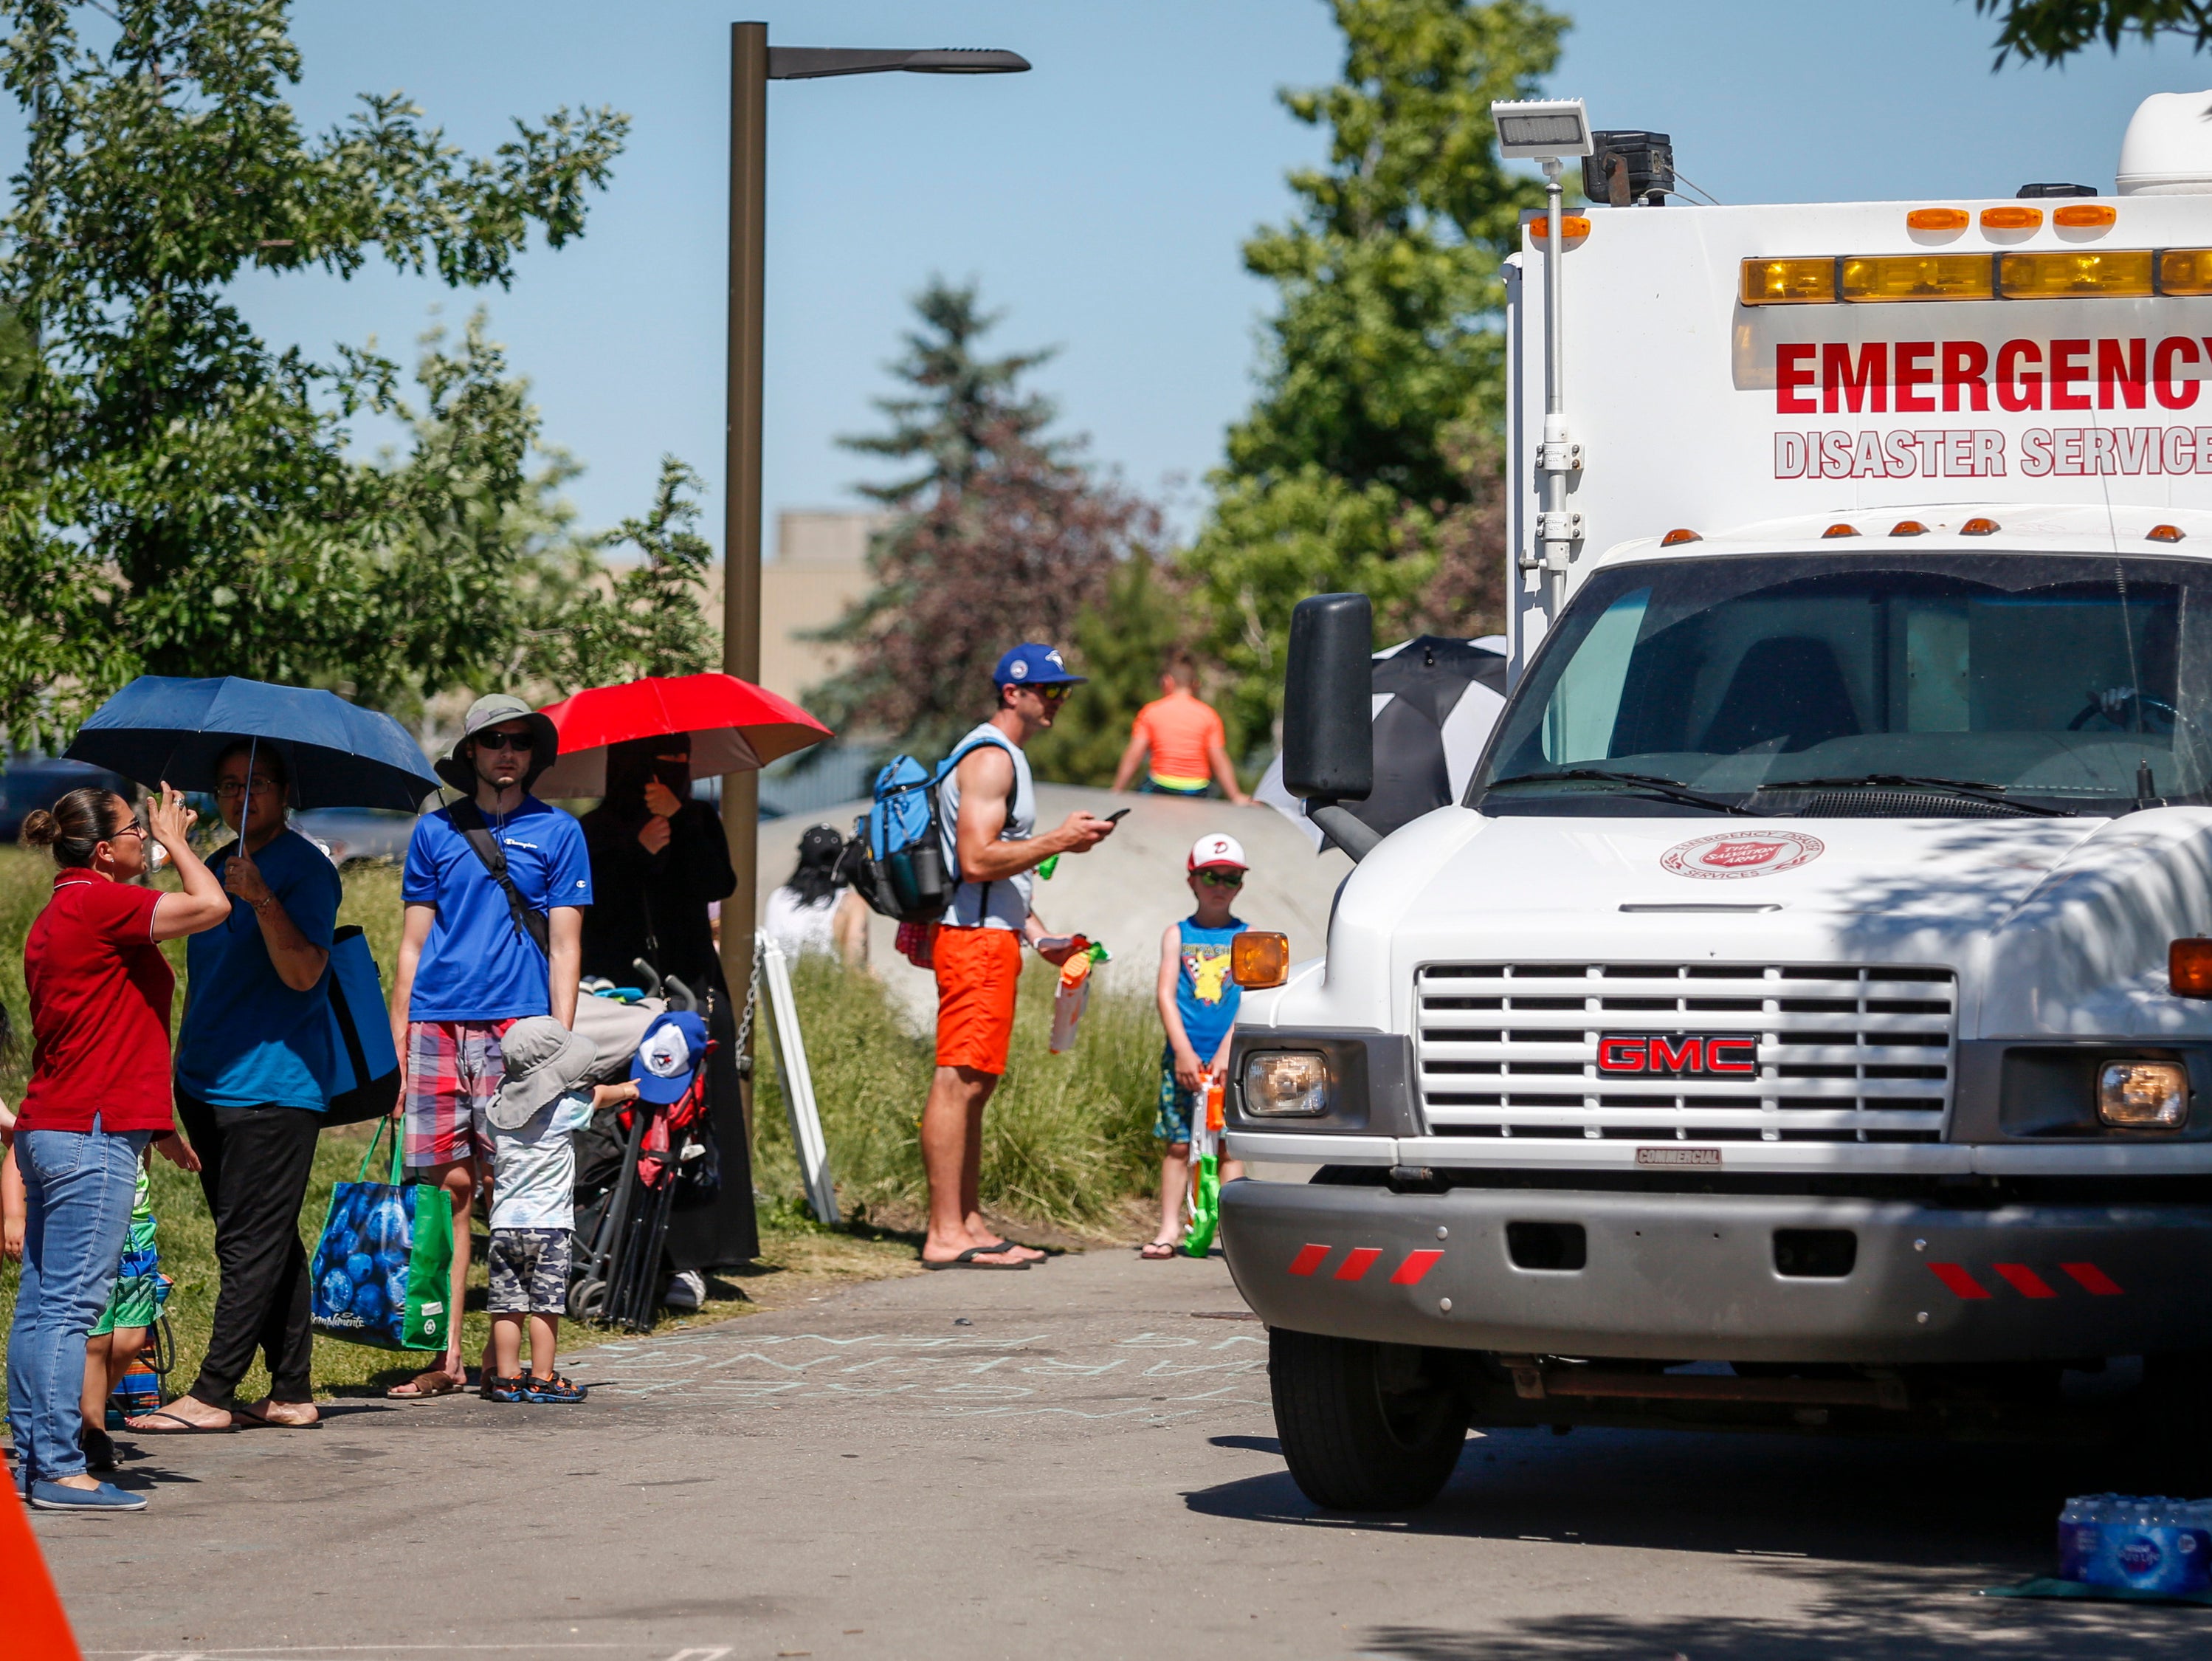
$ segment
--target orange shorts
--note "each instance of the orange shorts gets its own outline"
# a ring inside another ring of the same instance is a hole
[[[1022,937],[1008,928],[945,927],[938,928],[933,941],[934,971],[939,993],[936,1062],[939,1067],[964,1067],[996,1076],[1006,1072],[1021,970]]]

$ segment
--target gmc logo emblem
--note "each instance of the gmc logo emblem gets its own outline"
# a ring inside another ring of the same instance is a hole
[[[1750,1078],[1756,1076],[1758,1037],[1754,1035],[1716,1036],[1605,1034],[1599,1040],[1596,1067],[1601,1074],[1653,1074]]]

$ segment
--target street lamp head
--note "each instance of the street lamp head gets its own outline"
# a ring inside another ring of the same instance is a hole
[[[975,75],[1024,72],[1032,67],[1019,53],[1006,50],[949,48],[908,50],[890,49],[772,47],[768,52],[767,79],[793,80],[884,72]]]

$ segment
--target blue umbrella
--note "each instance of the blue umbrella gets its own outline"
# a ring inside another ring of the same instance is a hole
[[[213,791],[217,756],[242,739],[279,751],[289,767],[295,804],[301,807],[384,807],[411,812],[440,785],[415,741],[390,716],[349,703],[329,691],[279,685],[234,677],[204,678],[141,676],[119,691],[83,724],[65,755],[106,767],[149,788],[163,782],[185,791]]]

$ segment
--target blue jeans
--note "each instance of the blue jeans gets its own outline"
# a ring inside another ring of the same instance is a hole
[[[7,1356],[8,1412],[16,1457],[30,1481],[50,1481],[84,1473],[87,1463],[79,1439],[88,1334],[108,1299],[127,1239],[138,1164],[151,1132],[106,1133],[97,1115],[88,1133],[40,1129],[17,1135],[15,1152],[28,1202],[21,1275]]]

